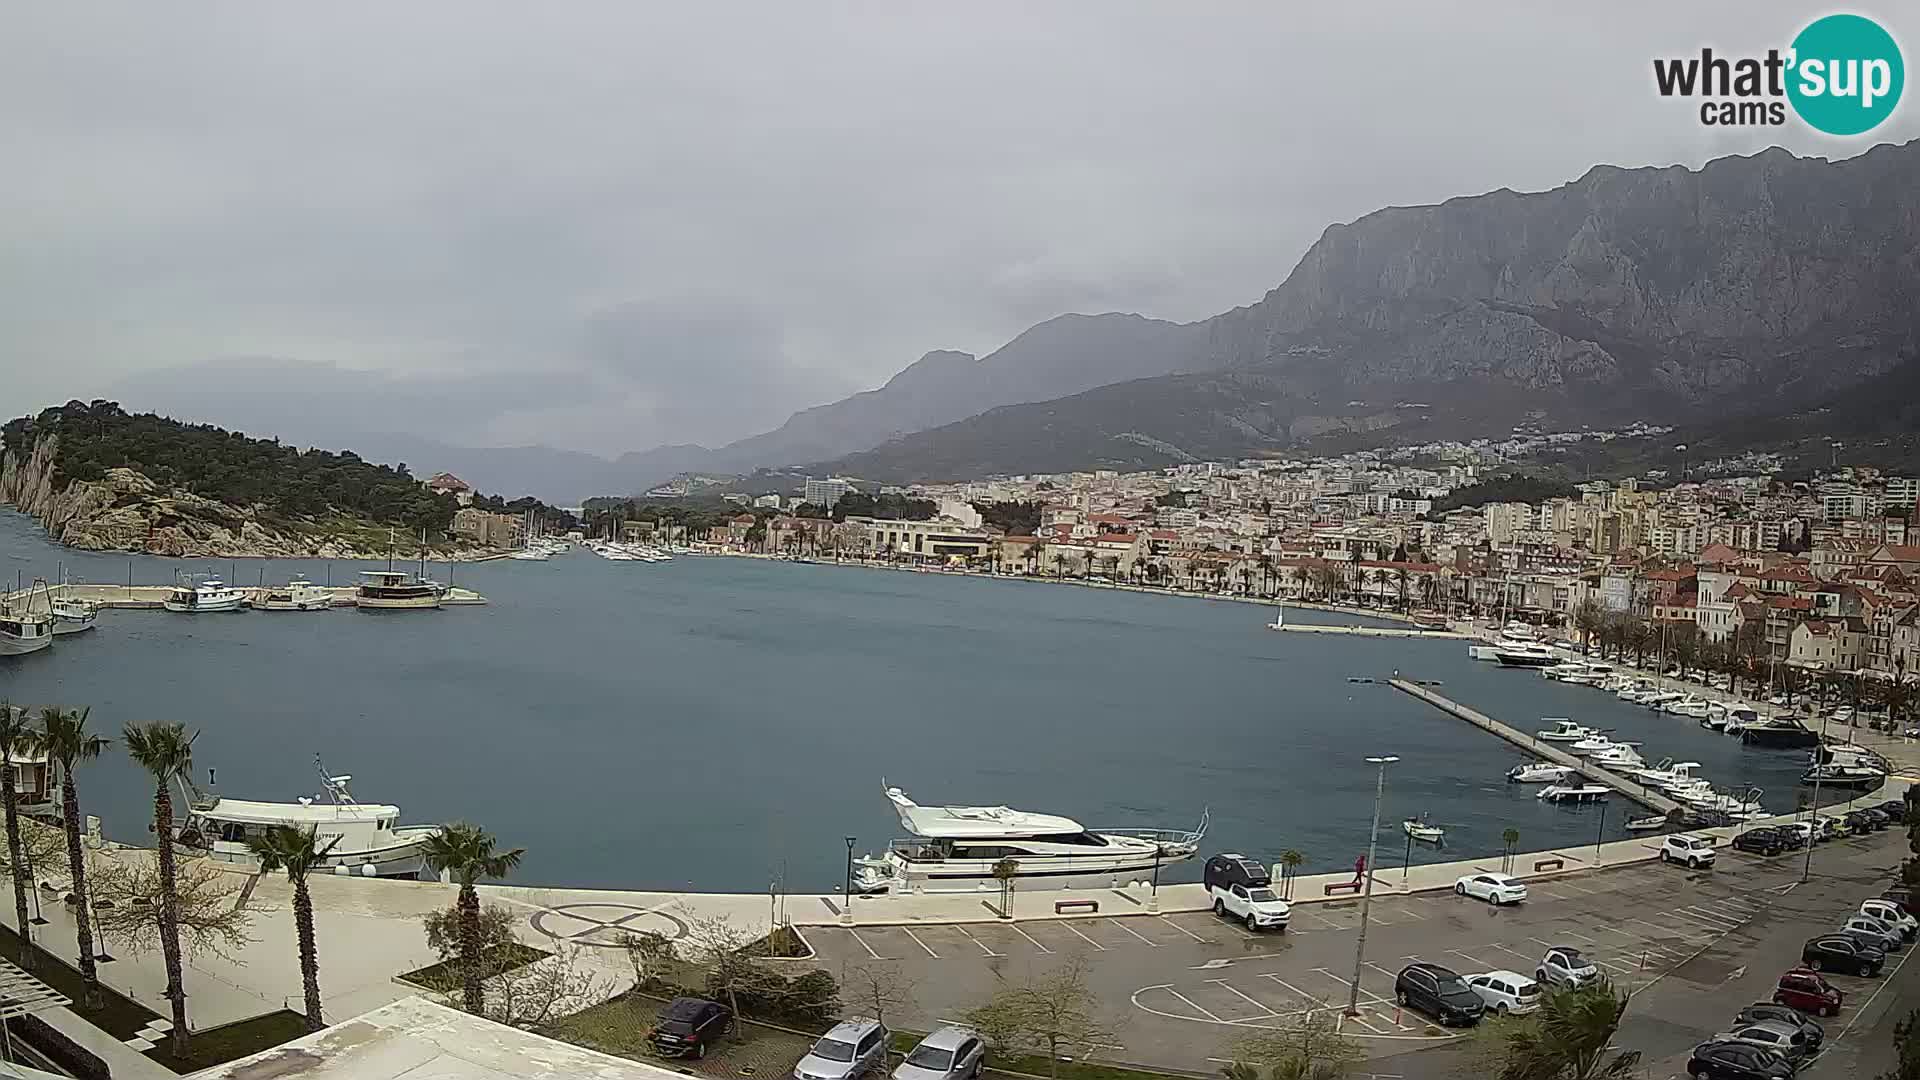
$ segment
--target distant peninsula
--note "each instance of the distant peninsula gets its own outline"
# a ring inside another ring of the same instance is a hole
[[[567,516],[530,498],[513,503],[430,486],[410,475],[405,466],[366,462],[350,451],[305,450],[207,425],[189,424],[153,414],[130,414],[113,401],[75,402],[11,420],[0,429],[0,501],[32,516],[61,544],[92,551],[122,551],[173,556],[375,559],[393,552],[443,559],[481,558],[495,549],[456,534],[455,517],[469,504],[504,513],[533,513],[544,520]]]

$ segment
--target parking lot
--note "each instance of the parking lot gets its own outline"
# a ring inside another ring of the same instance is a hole
[[[1202,1069],[1222,1059],[1237,1038],[1315,1009],[1343,1009],[1356,990],[1354,958],[1360,902],[1298,904],[1288,932],[1257,934],[1207,913],[903,927],[809,928],[805,933],[828,967],[885,962],[908,975],[917,988],[917,1020],[948,1019],[985,1000],[1003,980],[1046,969],[1073,955],[1083,961],[1117,1035],[1116,1057],[1170,1067]],[[1396,1007],[1392,985],[1400,968],[1419,959],[1466,974],[1503,968],[1531,976],[1547,947],[1578,947],[1619,985],[1642,988],[1666,977],[1719,983],[1741,965],[1720,959],[1786,924],[1828,918],[1824,908],[1843,903],[1900,853],[1897,839],[1885,834],[1822,845],[1815,854],[1816,881],[1799,886],[1800,855],[1766,858],[1723,850],[1718,868],[1697,872],[1653,864],[1531,885],[1526,905],[1499,909],[1451,894],[1376,898],[1356,991],[1362,1012],[1345,1026],[1377,1057],[1443,1044],[1457,1035]],[[1792,961],[1767,959],[1770,975]]]

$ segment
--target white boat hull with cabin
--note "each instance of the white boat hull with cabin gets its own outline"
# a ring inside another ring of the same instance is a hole
[[[0,656],[21,655],[38,651],[50,645],[55,635],[54,621],[46,615],[8,614],[0,616]]]
[[[178,586],[172,589],[162,602],[165,610],[178,613],[215,613],[240,611],[246,607],[249,597],[247,590],[226,586],[220,579],[207,578],[191,586]]]
[[[313,584],[305,579],[294,578],[286,586],[268,589],[258,606],[263,610],[278,611],[313,611],[330,609],[333,602],[333,594],[331,590]]]
[[[57,635],[80,633],[95,627],[97,618],[97,607],[84,601],[62,598],[51,601],[54,620],[53,632]]]
[[[202,792],[181,776],[189,808],[187,819],[176,833],[176,844],[212,860],[244,866],[258,866],[247,841],[280,824],[313,832],[319,844],[334,844],[316,868],[324,872],[372,877],[416,877],[424,867],[427,842],[443,830],[439,825],[400,826],[398,806],[357,803],[347,790],[351,775],[331,776],[321,769],[326,800],[305,797],[291,803],[231,799]]]
[[[910,838],[893,841],[884,855],[854,859],[854,888],[863,893],[960,892],[998,891],[1002,883],[994,871],[1011,859],[1015,887],[1055,889],[1078,888],[1118,888],[1195,855],[1207,828],[1207,814],[1195,830],[1089,830],[1070,818],[1017,810],[1006,807],[920,806],[894,786],[885,792]]]

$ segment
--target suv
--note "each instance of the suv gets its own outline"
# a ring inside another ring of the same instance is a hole
[[[1268,929],[1286,930],[1290,918],[1290,905],[1271,891],[1269,875],[1259,863],[1238,854],[1220,854],[1209,859],[1203,873],[1203,880],[1215,914],[1224,917],[1230,916],[1243,922],[1249,931]]]
[[[1884,951],[1844,935],[1825,935],[1807,940],[1803,948],[1802,962],[1814,972],[1841,971],[1865,977],[1876,977],[1887,959]]]
[[[1780,977],[1772,999],[1775,1003],[1791,1007],[1803,1013],[1824,1015],[1830,1017],[1837,1016],[1844,1002],[1843,992],[1829,984],[1816,972],[1805,969],[1790,969]]]
[[[658,1013],[658,1022],[648,1037],[656,1052],[667,1057],[691,1056],[696,1059],[703,1059],[709,1045],[720,1039],[731,1026],[732,1015],[726,1007],[718,1003],[694,997],[677,997]]]
[[[1767,856],[1777,855],[1787,848],[1787,841],[1779,831],[1771,827],[1758,827],[1741,832],[1732,839],[1730,846],[1737,850],[1756,853]]]
[[[1598,968],[1575,947],[1556,946],[1548,949],[1536,971],[1535,979],[1545,985],[1556,987],[1579,987],[1599,977]]]
[[[852,1080],[876,1069],[884,1069],[888,1047],[888,1030],[878,1020],[856,1019],[840,1022],[817,1041],[792,1069],[793,1080]]]
[[[1423,962],[1416,962],[1402,969],[1396,978],[1395,989],[1396,1002],[1403,1008],[1413,1008],[1428,1014],[1443,1025],[1459,1024],[1465,1026],[1476,1026],[1487,1008],[1480,997],[1453,970]]]
[[[1682,834],[1666,836],[1660,849],[1660,861],[1682,863],[1691,869],[1696,869],[1713,866],[1716,853],[1709,839]]]
[[[963,1026],[947,1025],[932,1032],[910,1051],[893,1073],[894,1080],[973,1080],[982,1070],[985,1045],[983,1035]]]

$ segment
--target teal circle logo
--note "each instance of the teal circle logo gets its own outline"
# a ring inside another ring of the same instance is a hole
[[[1887,119],[1898,105],[1904,85],[1904,65],[1900,49],[1890,34],[1873,20],[1853,14],[1832,14],[1807,25],[1792,42],[1793,66],[1786,93],[1796,113],[1811,127],[1830,135],[1851,136],[1869,131]]]

